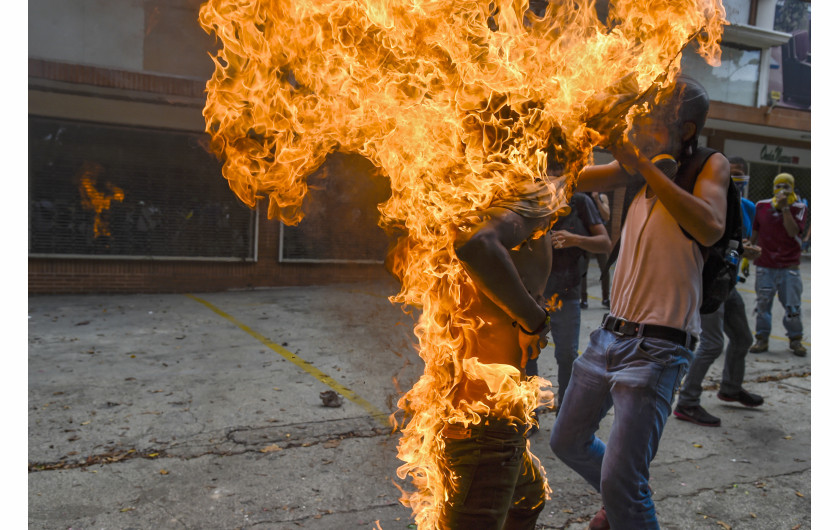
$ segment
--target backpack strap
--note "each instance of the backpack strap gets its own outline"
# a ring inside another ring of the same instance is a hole
[[[610,252],[605,266],[601,276],[601,281],[605,280],[605,276],[609,274],[609,267],[616,261],[620,249],[621,239],[621,232],[625,223],[627,214],[629,207],[637,193],[641,190],[645,183],[643,178],[628,184],[625,188],[625,192],[623,200],[619,232]]]
[[[710,157],[719,151],[706,147],[698,147],[692,155],[686,160],[681,163],[678,172],[674,179],[674,182],[689,193],[693,194],[694,187],[696,183],[697,178]],[[692,236],[682,227],[680,227],[685,236],[691,240],[697,240]],[[706,249],[700,244],[701,249],[705,255]]]

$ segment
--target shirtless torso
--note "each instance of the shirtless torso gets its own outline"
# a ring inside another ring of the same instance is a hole
[[[520,376],[524,378],[524,367],[522,363],[522,350],[520,342],[520,327],[516,320],[502,307],[503,303],[493,301],[481,289],[476,294],[477,300],[469,304],[472,314],[487,323],[475,330],[476,340],[467,342],[467,349],[464,353],[464,359],[475,357],[482,364],[504,364],[515,368],[520,371]],[[508,250],[509,257],[522,284],[534,303],[543,306],[543,293],[549,276],[551,265],[551,247],[550,238],[545,235],[537,239],[529,240],[514,250]],[[455,405],[462,399],[469,401],[485,400],[489,389],[484,381],[464,378],[455,388],[454,401]]]

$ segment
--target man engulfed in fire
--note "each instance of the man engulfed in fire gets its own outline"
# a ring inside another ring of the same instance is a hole
[[[549,317],[541,297],[550,269],[549,227],[564,210],[580,175],[603,175],[606,168],[588,168],[595,145],[612,147],[643,107],[632,103],[674,83],[683,49],[692,41],[709,64],[719,62],[724,11],[721,0],[539,2],[545,9],[533,12],[527,0],[476,2],[469,0],[318,0],[208,0],[199,13],[202,26],[221,40],[213,76],[207,84],[206,128],[232,190],[250,207],[265,197],[268,216],[293,225],[301,220],[308,179],[334,151],[361,154],[391,181],[391,197],[379,205],[381,227],[402,234],[388,258],[390,271],[400,280],[400,291],[390,301],[420,309],[414,329],[424,374],[401,396],[397,477],[413,481],[400,500],[411,509],[418,528],[533,528],[551,490],[525,436],[537,408],[552,402],[547,380],[524,376],[523,368],[546,344]],[[648,151],[639,143],[642,153],[622,146],[613,153],[629,168],[639,170],[658,198],[654,213],[686,219],[671,208],[685,209],[694,221],[684,226],[693,236],[697,218],[713,218],[708,198],[679,197],[648,168]],[[615,282],[612,303],[631,300],[637,292],[619,294],[629,283]],[[566,177],[546,177],[552,149]],[[610,522],[618,527],[619,520],[604,492]],[[635,313],[623,313],[619,302],[614,316],[631,320]],[[696,243],[689,244],[684,257],[695,258]],[[600,418],[586,417],[587,429]],[[677,274],[674,282],[694,280]]]
[[[551,244],[547,233],[556,212],[569,208],[562,201],[550,200],[538,193],[532,193],[525,197],[504,201],[480,213],[455,244],[456,252],[477,288],[473,296],[463,301],[471,315],[485,323],[474,331],[474,338],[464,342],[464,360],[474,359],[480,364],[508,366],[523,371],[527,361],[537,357],[547,343],[549,316],[542,297],[551,267]],[[529,427],[525,404],[520,401],[497,403],[496,393],[484,379],[465,377],[456,382],[452,396],[453,407],[457,409],[461,401],[484,403],[489,411],[479,421],[466,427],[446,422],[441,432],[445,445],[444,451],[450,490],[439,520],[440,528],[497,528],[503,521],[506,528],[533,528],[546,501],[547,489],[539,463],[528,450],[525,434]],[[514,370],[510,370],[514,382],[517,378]]]

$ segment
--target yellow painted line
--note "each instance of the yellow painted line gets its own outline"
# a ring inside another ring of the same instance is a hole
[[[770,334],[769,338],[781,341],[788,342],[790,341],[787,337],[783,337],[771,335]],[[810,342],[802,341],[801,342],[802,344],[807,346],[811,346]]]
[[[234,324],[242,330],[269,348],[282,356],[322,383],[326,385],[362,408],[382,425],[391,428],[388,418],[389,414],[381,411],[366,400],[328,375],[318,369],[297,355],[291,352],[252,329],[232,316],[224,312],[209,302],[191,294],[186,294],[186,296],[202,304],[215,313]]]

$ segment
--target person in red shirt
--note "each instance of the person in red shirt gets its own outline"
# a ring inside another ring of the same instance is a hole
[[[808,353],[802,344],[803,328],[801,317],[801,304],[802,282],[799,269],[803,235],[807,222],[808,210],[806,205],[798,200],[794,192],[794,177],[787,173],[781,173],[774,178],[774,197],[756,203],[756,214],[750,242],[757,243],[762,250],[761,255],[756,260],[755,290],[757,294],[756,307],[756,341],[750,349],[753,354],[768,351],[768,339],[771,331],[773,302],[776,294],[785,309],[783,324],[786,330],[790,349],[795,355],[802,357]]]

